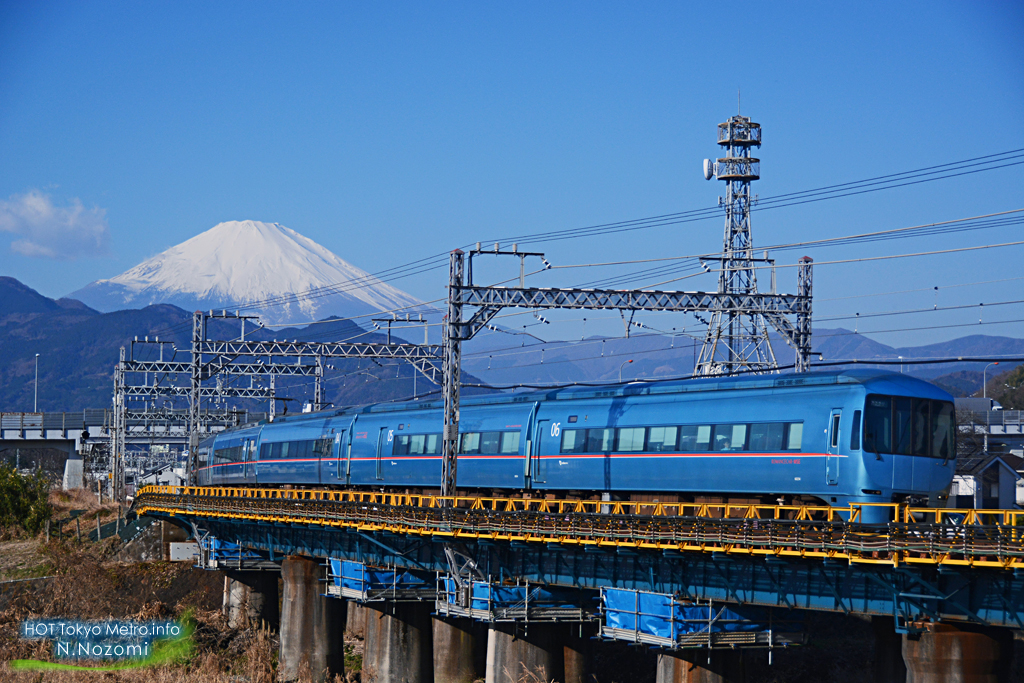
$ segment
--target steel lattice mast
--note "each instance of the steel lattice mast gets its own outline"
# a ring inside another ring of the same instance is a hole
[[[725,148],[726,156],[713,163],[705,159],[704,175],[708,180],[713,176],[726,182],[724,247],[721,256],[713,258],[721,263],[718,293],[725,295],[749,295],[758,293],[754,263],[768,259],[754,259],[750,222],[751,197],[750,182],[759,178],[759,159],[750,156],[751,148],[761,145],[761,126],[746,117],[737,115],[718,125],[718,144]],[[768,325],[764,315],[755,310],[713,309],[704,343],[694,369],[694,375],[705,376],[731,374],[737,372],[776,372],[779,367],[768,336]]]

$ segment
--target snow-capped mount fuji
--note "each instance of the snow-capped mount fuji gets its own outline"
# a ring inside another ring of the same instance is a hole
[[[345,317],[401,308],[414,312],[428,312],[419,300],[354,266],[312,240],[280,224],[247,220],[224,222],[145,261],[116,277],[94,282],[68,296],[103,312],[167,303],[191,310],[247,307],[246,312],[259,314],[266,324],[300,324],[334,315]]]

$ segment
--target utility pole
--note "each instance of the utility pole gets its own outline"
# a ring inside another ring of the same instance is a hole
[[[40,353],[35,353],[35,369],[34,392],[34,408],[33,412],[38,413],[38,366]]]
[[[442,465],[441,496],[453,498],[456,494],[460,391],[462,324],[462,304],[456,294],[463,284],[464,266],[464,252],[456,248],[450,254],[448,309],[444,324],[442,382],[443,406]],[[451,499],[442,502],[443,505],[452,505]]]

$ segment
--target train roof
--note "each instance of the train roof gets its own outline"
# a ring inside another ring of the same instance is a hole
[[[866,385],[869,392],[899,395],[912,395],[941,400],[953,401],[947,392],[925,381],[900,373],[870,368],[854,368],[845,370],[769,375],[752,375],[701,379],[636,381],[618,384],[574,384],[551,389],[469,396],[463,396],[460,403],[464,406],[494,405],[594,398],[609,398],[648,395],[664,395],[689,393],[838,385]],[[283,421],[297,421],[316,417],[323,418],[337,415],[372,412],[390,412],[414,409],[442,409],[442,401],[438,399],[382,403],[331,409],[314,413],[307,413],[274,419],[275,423]]]

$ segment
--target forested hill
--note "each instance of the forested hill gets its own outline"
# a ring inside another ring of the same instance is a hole
[[[186,353],[179,359],[187,361],[193,314],[173,305],[158,304],[139,309],[100,313],[72,299],[51,300],[12,278],[0,276],[0,412],[32,411],[35,354],[39,354],[39,411],[67,411],[111,407],[114,369],[119,357],[119,349],[135,338],[156,337],[173,342]],[[329,361],[326,384],[327,399],[338,405],[359,404],[413,395],[412,367],[383,360],[380,365],[368,360]],[[367,333],[349,320],[336,320],[301,329],[249,330],[247,339],[292,339],[322,341],[352,339],[381,342],[387,339],[381,333]],[[299,380],[278,380],[279,394],[294,400],[287,402],[290,412],[312,397],[312,378]],[[210,337],[237,338],[237,329],[222,323],[211,323]],[[419,394],[435,388],[420,377],[416,387]]]

